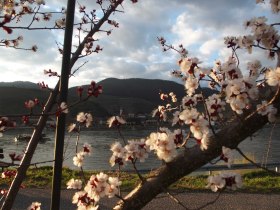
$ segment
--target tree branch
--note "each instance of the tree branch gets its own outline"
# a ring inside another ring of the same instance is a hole
[[[126,210],[132,209],[136,210],[142,208],[155,197],[170,185],[179,179],[198,169],[220,155],[222,151],[222,146],[225,146],[229,148],[237,148],[238,144],[263,127],[268,121],[267,116],[262,116],[255,112],[252,114],[243,117],[243,121],[236,117],[233,121],[229,123],[209,139],[210,144],[207,150],[202,151],[198,145],[188,149],[177,157],[172,161],[151,172],[148,177],[145,183],[140,184],[123,199],[126,201],[119,201],[113,209]],[[280,94],[278,90],[276,95],[269,96],[274,100],[270,102],[276,107],[280,108]],[[277,66],[280,66],[280,51],[277,52],[278,58]]]

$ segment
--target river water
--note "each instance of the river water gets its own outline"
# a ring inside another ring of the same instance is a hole
[[[244,141],[239,146],[243,152],[249,156],[249,157],[257,162],[263,163],[280,162],[280,123],[273,126],[266,126],[260,131]],[[109,163],[110,155],[111,157],[110,145],[116,141],[123,142],[117,131],[113,129],[108,129],[106,130],[100,130],[82,131],[80,138],[80,149],[85,141],[93,146],[93,152],[91,156],[85,158],[84,170],[112,170],[117,169],[111,167]],[[20,134],[32,133],[31,129],[18,129],[16,130],[10,130],[4,133],[4,136],[0,140],[0,148],[3,148],[5,157],[3,161],[11,161],[8,154],[12,152],[22,153],[27,144],[26,142],[14,142],[14,137]],[[32,160],[32,163],[44,161],[53,160],[54,142],[54,132],[46,132],[46,135],[52,140],[38,144],[37,148]],[[79,169],[73,165],[73,157],[75,154],[75,148],[76,136],[71,136],[67,133],[65,140],[64,166],[74,169]],[[145,138],[155,130],[139,129],[126,129],[121,131],[126,140]],[[149,158],[143,163],[137,163],[137,168],[141,170],[150,170],[158,166],[162,163],[156,158],[154,154],[150,153]],[[236,153],[236,157],[238,163],[242,163],[242,157]],[[129,170],[133,168],[128,164],[124,169]],[[46,163],[40,165],[52,165],[52,163]]]

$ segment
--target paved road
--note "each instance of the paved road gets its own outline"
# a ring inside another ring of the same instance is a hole
[[[209,210],[216,209],[220,209],[225,210],[229,209],[234,210],[280,210],[280,194],[251,194],[236,192],[232,193],[223,193],[215,203],[207,206],[205,209]],[[42,203],[42,210],[49,210],[50,206],[50,190],[44,189],[21,189],[17,197],[14,205],[13,210],[23,210],[27,208],[33,201],[37,201]],[[218,194],[216,193],[196,192],[198,193],[184,193],[176,195],[182,203],[190,209],[194,209],[198,208],[207,203],[212,201],[216,198]],[[184,208],[179,205],[168,197],[162,194],[142,209],[145,210],[162,210],[160,209],[169,210],[183,210]],[[77,208],[72,204],[71,201],[74,191],[63,190],[61,197],[61,210],[73,210]],[[118,200],[115,199],[106,199],[101,202],[100,206],[100,210],[107,210],[112,209],[113,204]]]

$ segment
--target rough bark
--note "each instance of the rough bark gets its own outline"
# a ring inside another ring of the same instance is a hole
[[[209,148],[203,152],[198,145],[189,149],[188,149],[171,162],[150,173],[149,177],[145,182],[140,184],[123,199],[119,201],[114,208],[120,210],[129,210],[133,209],[135,210],[143,208],[143,207],[160,193],[164,192],[168,186],[206,164],[215,158],[220,156],[223,146],[234,149],[238,146],[238,144],[253,134],[264,126],[268,121],[266,116],[262,116],[253,111],[242,118],[237,118],[219,131],[215,135],[211,137]],[[280,110],[280,95],[278,90],[277,93],[270,96],[271,101],[278,110]],[[277,52],[278,58],[277,66],[280,67],[280,51]]]
[[[47,113],[50,113],[53,107],[56,103],[57,97],[59,93],[59,80],[57,84],[51,93],[47,101],[41,117],[39,119],[35,129],[34,130],[31,138],[28,145],[25,153],[18,169],[18,171],[11,185],[7,194],[4,202],[1,209],[4,210],[9,210],[11,209],[22,182],[26,176],[26,172],[30,164],[34,153],[38,144],[43,130],[46,124],[48,118]],[[104,15],[99,21],[92,29],[83,40],[73,54],[71,58],[70,65],[70,70],[79,58],[84,48],[84,46],[88,39],[88,37],[92,37],[95,33],[99,31],[102,25],[107,21],[109,17],[124,0],[118,0],[106,11]]]

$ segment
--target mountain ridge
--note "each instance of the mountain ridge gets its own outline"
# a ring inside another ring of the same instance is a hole
[[[39,89],[38,85],[35,83],[27,81],[16,81],[12,82],[0,82],[0,87],[14,87],[19,88],[34,89]]]
[[[143,79],[135,78],[127,79],[107,78],[97,83],[103,86],[103,93],[98,98],[92,97],[86,102],[72,108],[70,114],[73,118],[79,111],[92,112],[97,117],[106,117],[118,114],[120,109],[123,109],[126,114],[131,113],[151,113],[154,108],[163,103],[160,99],[159,94],[160,90],[164,93],[175,92],[179,101],[185,94],[184,86],[178,83],[169,80],[151,79]],[[24,102],[30,99],[38,98],[41,103],[44,104],[49,94],[48,90],[40,90],[35,83],[25,82],[20,81],[9,84],[7,83],[3,87],[0,82],[0,115],[11,114],[19,114],[28,113],[28,110],[24,106]],[[77,87],[73,87],[69,89],[68,99],[69,99],[68,105],[80,99],[77,94]],[[84,94],[86,94],[86,86],[84,86]],[[206,92],[209,92],[209,89],[205,89]],[[11,85],[10,87],[6,85]]]

